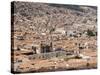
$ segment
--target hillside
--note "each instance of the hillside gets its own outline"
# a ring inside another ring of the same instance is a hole
[[[17,2],[12,2],[11,11],[12,9],[11,17],[12,21],[11,19],[12,26],[11,24],[11,47],[12,53],[11,51],[12,67],[12,71],[16,73],[35,72],[41,72],[67,70],[73,70],[88,69],[92,69],[97,68],[97,7],[95,6],[89,6],[71,5],[57,4],[41,3],[27,2],[23,2],[15,1]]]

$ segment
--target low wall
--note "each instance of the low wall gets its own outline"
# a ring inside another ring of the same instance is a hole
[[[29,56],[31,60],[32,59],[49,59],[55,57],[66,56],[67,54],[67,52],[63,51],[54,51],[56,52],[52,52],[46,53],[36,54]]]

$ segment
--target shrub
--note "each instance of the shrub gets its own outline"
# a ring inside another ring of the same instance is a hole
[[[51,28],[50,31],[51,34],[54,30],[55,32],[55,28]]]
[[[87,35],[90,36],[95,36],[95,35],[93,31],[88,29],[87,31]]]
[[[75,56],[75,59],[81,59],[83,58],[79,56]]]

